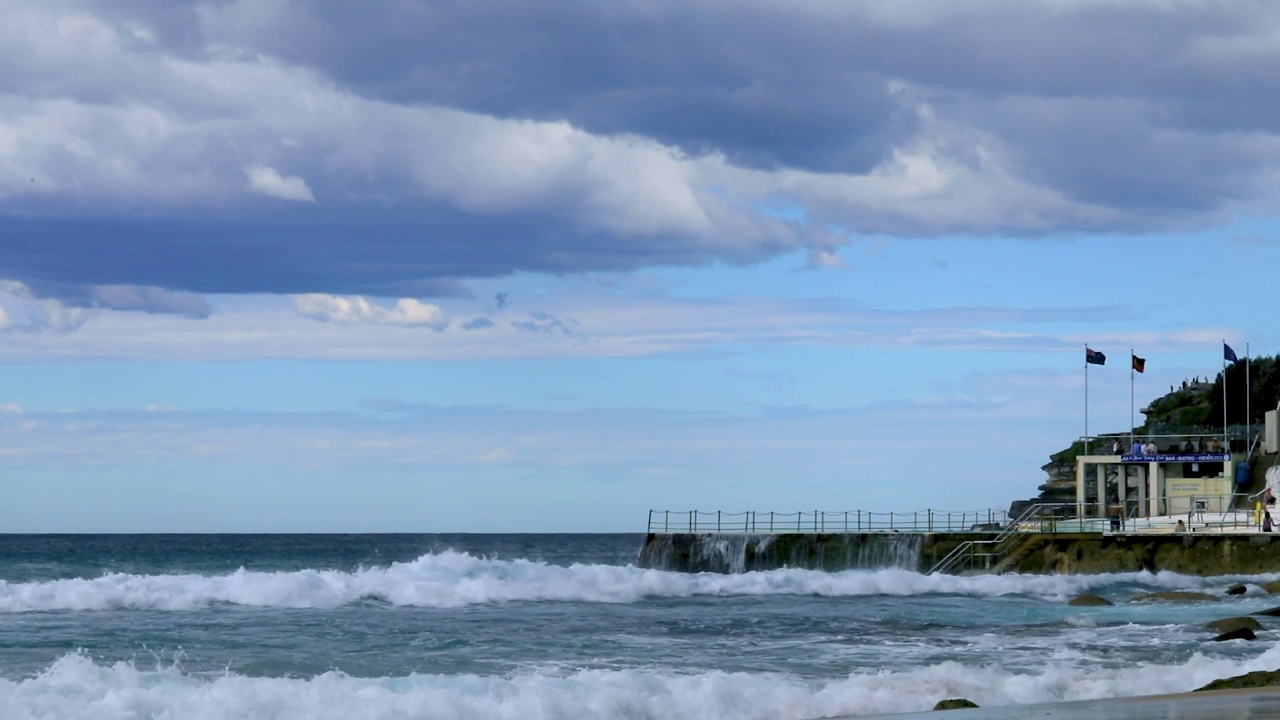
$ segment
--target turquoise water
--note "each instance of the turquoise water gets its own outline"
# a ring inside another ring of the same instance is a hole
[[[936,577],[890,568],[827,573],[792,569],[733,575],[675,573],[635,568],[640,535],[477,535],[163,536],[0,536],[0,718],[13,718],[804,718],[924,710],[943,697],[965,696],[986,706],[1185,691],[1224,676],[1280,666],[1271,617],[1257,642],[1210,643],[1203,622],[1280,605],[1256,585],[1273,577],[1207,579],[1170,575]],[[1188,605],[1124,603],[1136,594],[1161,589],[1190,589],[1218,594],[1238,579],[1250,584],[1248,594]],[[1119,601],[1115,607],[1072,608],[1064,601],[1087,590]]]

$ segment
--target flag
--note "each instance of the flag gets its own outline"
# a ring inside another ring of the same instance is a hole
[[[1224,359],[1229,362],[1234,363],[1238,361],[1238,357],[1237,356],[1231,347],[1224,342]]]
[[[1086,347],[1086,363],[1088,364],[1105,365],[1106,357],[1102,352],[1092,350]]]
[[[1145,368],[1145,359],[1134,355],[1132,357],[1132,369],[1139,373],[1143,373]]]

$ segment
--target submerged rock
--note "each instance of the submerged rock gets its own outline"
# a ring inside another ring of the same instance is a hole
[[[1279,606],[1259,611],[1252,613],[1252,615],[1275,616],[1280,616],[1280,606]]]
[[[1258,631],[1262,629],[1261,625],[1251,617],[1237,617],[1225,618],[1209,622],[1205,626],[1221,633],[1228,633],[1238,629],[1244,628],[1254,631]]]
[[[1099,595],[1086,593],[1071,599],[1067,604],[1071,606],[1110,606],[1115,604]]]
[[[1230,640],[1239,639],[1251,641],[1256,639],[1255,633],[1250,629],[1246,627],[1242,627],[1228,632],[1225,632],[1213,638],[1213,642],[1220,642]]]
[[[1203,593],[1179,591],[1162,591],[1137,596],[1129,602],[1147,602],[1160,600],[1174,602],[1221,602],[1220,598],[1216,596]]]
[[[1280,593],[1280,580],[1276,580],[1261,584],[1260,587],[1268,593],[1273,594]]]
[[[1280,685],[1280,670],[1274,671],[1257,671],[1229,678],[1216,680],[1202,687],[1195,690],[1195,692],[1206,691],[1257,688],[1275,686]]]
[[[1239,595],[1247,593],[1247,587],[1242,584],[1237,584],[1230,587],[1226,590],[1226,595]]]
[[[976,708],[980,706],[967,699],[961,698],[953,699],[945,699],[938,702],[933,709],[934,711],[955,709]]]

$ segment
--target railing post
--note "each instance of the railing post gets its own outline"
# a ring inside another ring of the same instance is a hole
[[[717,510],[716,516],[717,518],[716,528],[718,533],[721,532],[721,515],[722,511]]]
[[[770,534],[774,532],[774,512],[772,511],[770,513],[769,530]]]
[[[696,533],[697,524],[696,519],[697,510],[693,510],[689,511],[690,517],[689,524],[691,533]]]
[[[848,522],[848,512],[844,510],[844,533],[847,534],[849,529]]]
[[[928,524],[928,531],[933,533],[933,514],[931,509],[927,510]]]
[[[649,511],[649,515],[647,527],[647,533],[653,533],[653,511],[651,508]]]
[[[858,532],[860,533],[862,532],[861,511],[857,511],[857,518]]]

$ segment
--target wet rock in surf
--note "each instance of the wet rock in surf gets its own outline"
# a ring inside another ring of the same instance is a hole
[[[1206,691],[1257,688],[1268,687],[1280,685],[1280,670],[1274,671],[1257,671],[1229,678],[1216,680],[1202,687],[1196,689],[1195,692]]]
[[[1162,591],[1136,596],[1129,602],[1151,602],[1156,601],[1179,602],[1220,602],[1220,598],[1216,596],[1203,593],[1180,591]]]
[[[1241,595],[1247,593],[1247,587],[1242,584],[1237,584],[1228,588],[1225,592],[1228,595]]]
[[[1280,606],[1279,606],[1251,613],[1252,615],[1273,616],[1280,616]]]
[[[1221,619],[1212,621],[1206,624],[1207,628],[1215,630],[1220,633],[1228,633],[1243,628],[1256,632],[1262,629],[1261,625],[1251,617],[1234,617]]]
[[[1213,638],[1213,642],[1219,642],[1237,639],[1251,641],[1256,639],[1255,633],[1247,627],[1242,627],[1229,632],[1225,632]]]
[[[1115,604],[1099,595],[1086,593],[1071,599],[1067,604],[1071,606],[1110,606]]]
[[[1260,584],[1260,587],[1267,592],[1271,594],[1280,593],[1280,580],[1276,580]]]
[[[961,698],[954,698],[952,699],[945,699],[938,702],[933,709],[935,711],[957,709],[976,708],[980,706],[967,699]]]

